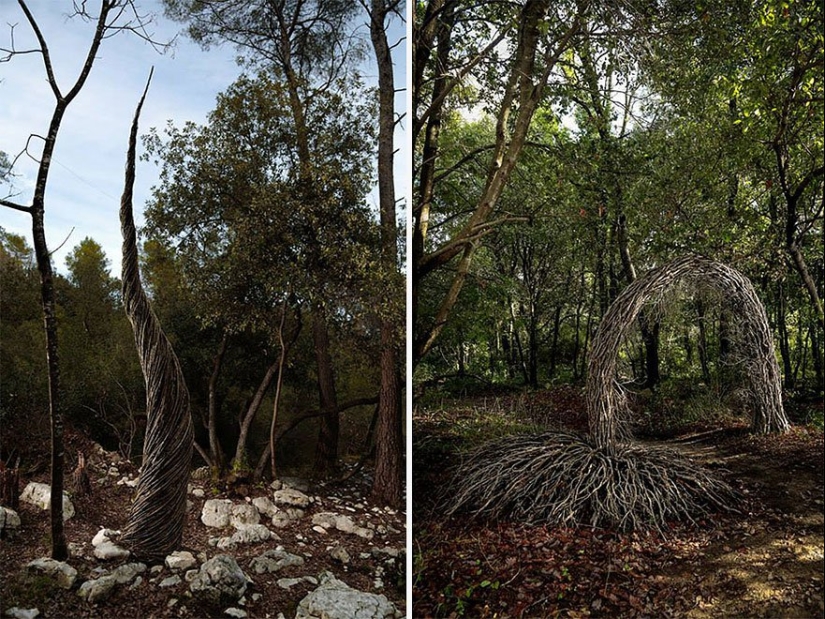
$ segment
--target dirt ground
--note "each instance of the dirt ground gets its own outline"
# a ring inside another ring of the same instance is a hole
[[[721,515],[692,524],[672,523],[664,535],[647,532],[622,533],[604,529],[565,529],[547,526],[529,527],[510,522],[486,522],[440,516],[436,498],[413,502],[413,617],[648,617],[812,619],[823,617],[823,585],[825,533],[823,529],[823,430],[809,426],[795,427],[784,436],[752,437],[743,421],[709,431],[692,431],[666,439],[648,440],[669,445],[714,470],[743,494],[739,514]],[[484,423],[486,432],[506,433],[512,408],[488,399],[442,404],[438,411],[419,409],[414,417],[414,497],[419,497],[418,487],[444,487],[466,432],[456,429]],[[582,430],[582,409],[572,392],[567,410],[552,413],[552,426]]]
[[[282,578],[318,577],[325,570],[357,590],[386,595],[401,612],[405,612],[404,553],[392,562],[385,549],[404,550],[406,513],[369,503],[370,478],[361,472],[342,484],[310,487],[306,493],[316,499],[303,518],[282,528],[270,527],[267,519],[261,519],[280,539],[240,545],[229,551],[220,551],[208,544],[210,537],[230,535],[232,531],[205,527],[199,520],[204,501],[211,498],[229,498],[236,504],[260,496],[272,497],[272,491],[264,484],[243,488],[243,496],[215,488],[207,481],[193,481],[193,486],[205,490],[201,497],[189,494],[191,505],[180,550],[190,550],[195,556],[204,551],[209,558],[224,552],[231,555],[253,580],[242,608],[250,618],[276,618],[280,613],[293,618],[299,601],[316,587],[303,580],[287,589],[277,583]],[[27,562],[50,555],[48,511],[20,502],[21,529],[14,538],[0,540],[0,617],[11,607],[39,609],[39,619],[89,618],[94,619],[144,619],[166,617],[225,617],[224,608],[211,608],[189,597],[186,582],[163,589],[158,584],[173,573],[163,566],[157,574],[144,573],[140,587],[119,586],[107,601],[91,604],[79,598],[76,590],[83,581],[98,576],[101,569],[111,570],[125,561],[101,561],[92,556],[91,540],[100,528],[123,529],[134,489],[117,483],[119,478],[138,473],[133,465],[108,455],[89,458],[93,494],[73,499],[76,515],[65,523],[65,533],[73,555],[67,562],[79,572],[73,590],[58,589],[48,578],[26,579],[22,571]],[[360,526],[373,526],[377,534],[370,540],[330,528],[325,534],[312,529],[311,514],[325,511],[347,514]],[[304,566],[292,566],[275,573],[256,574],[248,569],[252,558],[278,546],[305,558]],[[93,444],[81,435],[69,433],[66,453],[94,453]],[[48,482],[48,476],[42,471],[21,478],[21,490],[30,481]],[[352,559],[345,564],[331,556],[330,550],[341,545]],[[111,467],[117,468],[118,477],[110,476]]]

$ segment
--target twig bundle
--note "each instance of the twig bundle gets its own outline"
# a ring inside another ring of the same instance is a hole
[[[529,524],[551,524],[565,526],[613,526],[625,530],[643,528],[662,529],[668,520],[693,521],[716,511],[734,511],[739,496],[734,489],[679,453],[664,447],[622,442],[612,454],[593,446],[584,438],[573,434],[553,432],[544,434],[510,436],[487,443],[469,454],[454,475],[454,481],[442,502],[448,514],[464,512],[493,520],[510,519]]]

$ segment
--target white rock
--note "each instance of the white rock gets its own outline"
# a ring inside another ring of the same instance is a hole
[[[38,608],[28,609],[22,609],[17,607],[13,607],[6,610],[5,615],[14,619],[33,619],[39,616],[40,612]]]
[[[233,505],[230,514],[230,524],[236,528],[249,525],[257,525],[260,521],[260,515],[258,509],[252,505],[244,503],[245,504]]]
[[[204,490],[201,488],[194,488],[192,491],[192,495],[197,498],[202,498],[206,495],[205,494]]]
[[[174,571],[185,571],[196,566],[198,562],[190,551],[175,551],[165,558],[165,565],[170,569]]]
[[[277,505],[283,505],[291,507],[304,508],[308,507],[311,501],[307,495],[298,490],[290,488],[284,488],[273,493],[273,502]]]
[[[0,538],[11,537],[15,534],[21,525],[21,521],[18,514],[14,510],[0,506]]]
[[[103,560],[120,559],[127,558],[131,552],[117,545],[110,541],[104,541],[95,547],[93,553],[96,558]]]
[[[283,483],[279,480],[273,480],[270,484],[269,486],[271,490],[275,491],[279,490],[283,488]]]
[[[238,565],[234,558],[228,555],[219,555],[203,563],[198,573],[190,584],[190,591],[196,597],[214,605],[222,605],[235,603],[243,596],[250,581]]]
[[[26,564],[26,572],[29,576],[34,572],[42,573],[55,578],[58,585],[64,589],[71,589],[77,577],[77,570],[66,563],[49,558],[38,558]]]
[[[250,567],[256,574],[261,574],[265,572],[270,573],[276,572],[287,567],[300,566],[304,565],[304,561],[303,557],[286,552],[283,547],[280,546],[273,550],[269,550],[251,560]]]
[[[297,508],[289,508],[283,511],[279,511],[272,517],[271,524],[277,528],[287,526],[304,517],[305,511]]]
[[[233,504],[231,500],[225,499],[209,499],[204,504],[201,516],[201,521],[205,526],[217,528],[223,528],[229,525]]]
[[[268,497],[257,497],[252,500],[252,505],[257,509],[260,514],[270,518],[274,516],[279,510]]]
[[[225,609],[224,614],[233,617],[240,619],[246,618],[247,614],[244,610],[232,607]]]
[[[317,525],[312,527],[312,530],[320,534],[325,535],[327,534],[327,530],[321,526]]]
[[[312,522],[314,525],[318,525],[328,529],[330,528],[335,529],[336,527],[336,521],[337,515],[331,512],[321,512],[313,515]]]
[[[174,586],[182,582],[181,578],[176,574],[166,578],[159,583],[159,588],[165,588],[169,587]]]
[[[147,566],[141,563],[129,563],[119,567],[111,573],[105,575],[93,580],[89,580],[83,583],[78,591],[78,596],[90,602],[95,602],[104,600],[111,594],[115,586],[119,584],[126,584],[135,579],[137,575],[145,571]]]
[[[30,482],[25,488],[20,496],[20,500],[36,506],[44,510],[50,509],[50,505],[51,487],[47,484],[36,482]],[[74,516],[75,510],[67,494],[63,492],[63,516],[64,522]]]
[[[342,546],[336,546],[329,553],[332,558],[344,564],[348,564],[350,562],[351,558],[349,554],[346,549]]]
[[[102,528],[95,534],[92,540],[92,546],[97,547],[106,542],[111,542],[113,538],[117,538],[121,533],[121,531]]]
[[[300,601],[296,611],[295,619],[347,619],[355,617],[362,619],[386,619],[397,618],[402,616],[393,604],[383,595],[361,592],[350,587],[345,583],[337,579],[330,572],[324,572],[321,576],[321,585]]]
[[[264,525],[258,524],[240,525],[232,536],[234,543],[256,543],[266,541],[277,536]]]

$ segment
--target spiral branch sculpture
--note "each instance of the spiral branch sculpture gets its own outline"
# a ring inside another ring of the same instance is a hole
[[[128,524],[120,540],[136,558],[147,561],[160,561],[180,545],[186,514],[186,496],[193,446],[193,430],[190,412],[189,395],[176,355],[151,308],[142,286],[138,263],[136,232],[132,211],[133,189],[135,177],[135,153],[139,117],[151,79],[151,75],[136,110],[131,127],[125,177],[125,184],[120,206],[121,231],[123,236],[122,255],[122,292],[126,312],[133,329],[141,366],[146,385],[147,409],[147,424],[143,452],[143,460],[136,495],[130,509]]]

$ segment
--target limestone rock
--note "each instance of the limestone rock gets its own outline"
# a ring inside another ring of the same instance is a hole
[[[323,527],[326,529],[333,528],[345,533],[357,535],[366,539],[372,539],[375,533],[371,530],[363,527],[357,526],[349,516],[327,512],[321,512],[314,515],[312,519],[313,524]]]
[[[131,552],[115,544],[112,538],[117,538],[121,532],[108,529],[101,529],[94,537],[92,541],[94,548],[93,553],[95,557],[102,560],[119,559],[127,558]]]
[[[50,505],[51,487],[47,484],[36,482],[30,482],[25,488],[20,496],[20,500],[36,506],[44,510],[50,509]],[[63,492],[63,516],[64,522],[74,516],[75,510],[67,494]]]
[[[168,568],[173,571],[185,571],[196,566],[197,561],[190,551],[175,551],[165,558],[165,563]]]
[[[332,558],[344,564],[348,564],[351,560],[350,555],[344,547],[339,545],[333,548],[329,553]]]
[[[238,619],[242,619],[247,617],[247,613],[241,609],[231,607],[224,610],[224,614]]]
[[[121,584],[126,584],[134,580],[136,576],[146,570],[147,566],[142,563],[131,563],[122,565],[112,572],[95,579],[84,582],[78,591],[78,596],[90,602],[96,602],[104,600],[110,596],[116,585]]]
[[[12,607],[5,611],[5,616],[10,617],[14,619],[33,619],[39,616],[40,612],[38,608],[28,609],[24,609],[16,607]]]
[[[262,515],[271,518],[279,511],[273,502],[268,497],[257,497],[252,500],[252,504],[258,511]]]
[[[174,586],[182,582],[181,578],[176,574],[166,578],[160,582],[158,586],[161,588],[165,588]]]
[[[204,502],[201,517],[201,521],[205,526],[217,528],[223,528],[229,525],[233,506],[232,501],[227,499],[210,499]]]
[[[240,525],[232,536],[233,541],[237,543],[256,543],[268,540],[275,536],[265,525],[257,524]]]
[[[311,501],[307,495],[298,490],[290,488],[284,488],[273,493],[273,502],[277,505],[284,505],[290,507],[294,507],[302,509],[308,507]]]
[[[394,619],[402,616],[394,605],[383,595],[362,592],[352,588],[342,581],[338,580],[330,572],[324,572],[320,577],[321,585],[301,600],[298,605],[295,619]]]
[[[59,587],[66,589],[71,589],[77,577],[77,570],[66,563],[49,558],[39,558],[28,563],[25,567],[27,575],[31,576],[35,571],[55,578]]]
[[[256,574],[261,574],[265,572],[271,573],[276,572],[284,568],[294,566],[302,566],[304,563],[304,558],[287,552],[282,546],[278,546],[276,549],[267,551],[251,560],[250,567]]]
[[[260,515],[256,507],[246,503],[237,505],[233,505],[230,514],[230,524],[236,528],[249,525],[257,525],[260,521]]]
[[[237,602],[245,593],[249,580],[232,556],[225,555],[218,555],[202,564],[199,571],[190,584],[190,590],[193,595],[214,605],[225,605]]]
[[[287,508],[286,510],[280,511],[274,514],[271,521],[271,525],[277,528],[285,527],[304,517],[304,510],[296,508]]]
[[[12,538],[22,524],[18,514],[14,510],[0,506],[0,539],[7,537]]]

